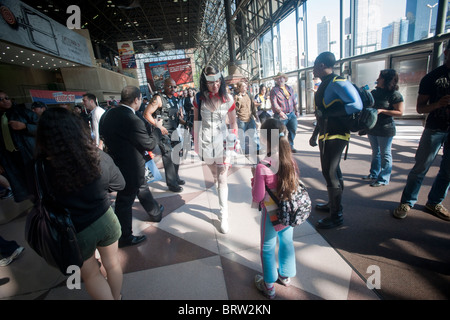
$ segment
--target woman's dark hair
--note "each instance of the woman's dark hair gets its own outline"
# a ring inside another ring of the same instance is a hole
[[[207,66],[202,70],[200,80],[200,92],[204,95],[208,93],[209,91],[207,84],[207,81],[205,75],[214,75],[220,72],[215,67],[211,66]],[[221,75],[220,80],[221,82],[218,94],[223,99],[227,99],[227,95],[226,84],[223,75]]]
[[[265,88],[267,88],[265,84],[261,84],[259,87],[259,93],[262,93],[262,89]]]
[[[380,72],[380,77],[384,79],[384,86],[386,90],[391,91],[395,91],[399,90],[398,82],[399,80],[398,73],[393,69],[385,69]]]
[[[42,159],[46,159],[51,166],[55,174],[56,179],[50,181],[54,189],[66,192],[72,192],[92,182],[101,175],[99,150],[91,136],[88,127],[83,123],[81,118],[64,108],[55,107],[49,109],[43,113],[39,120],[36,137],[36,156]]]
[[[296,163],[292,157],[292,153],[290,144],[288,140],[288,131],[281,121],[277,119],[272,118],[265,120],[261,127],[261,135],[264,134],[264,138],[267,144],[267,150],[272,151],[271,146],[272,137],[279,137],[279,165],[277,175],[278,178],[277,193],[281,200],[288,200],[292,193],[297,189],[298,185],[299,172]]]

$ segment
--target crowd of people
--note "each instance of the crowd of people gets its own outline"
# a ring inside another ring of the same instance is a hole
[[[261,213],[261,259],[263,274],[255,276],[255,285],[268,299],[275,296],[274,282],[278,281],[287,286],[296,271],[292,227],[276,228],[270,223],[277,208],[266,192],[267,187],[277,194],[288,194],[296,188],[300,173],[292,154],[301,153],[294,146],[298,126],[299,106],[293,89],[287,83],[288,77],[281,73],[274,77],[275,86],[270,90],[263,84],[255,96],[250,96],[246,82],[241,82],[231,91],[221,72],[213,66],[206,66],[201,72],[198,92],[190,88],[178,98],[175,94],[177,86],[173,78],[166,79],[162,90],[145,103],[139,88],[132,86],[123,87],[120,102],[107,110],[100,107],[94,94],[88,93],[83,96],[83,104],[71,111],[66,108],[48,108],[44,103],[34,102],[30,110],[12,103],[6,92],[0,91],[1,136],[0,141],[0,173],[7,182],[3,188],[11,192],[16,202],[34,198],[31,167],[37,157],[44,161],[50,183],[58,201],[71,212],[84,260],[81,275],[89,293],[94,299],[120,299],[123,275],[117,255],[118,248],[139,244],[146,239],[144,235],[134,235],[132,228],[133,204],[137,196],[150,221],[160,222],[165,209],[153,196],[144,176],[146,159],[144,155],[158,146],[161,152],[167,187],[172,192],[182,192],[185,182],[179,175],[179,158],[192,147],[213,174],[219,202],[219,231],[225,234],[229,231],[228,192],[227,176],[231,163],[228,148],[246,155],[253,150],[261,156],[252,169],[252,200],[259,205]],[[342,202],[344,181],[339,162],[351,136],[347,121],[352,114],[362,109],[362,101],[351,81],[332,72],[337,60],[331,52],[324,52],[317,57],[314,64],[314,75],[320,85],[314,90],[317,124],[310,141],[311,146],[319,145],[321,167],[328,194],[328,202],[317,204],[315,209],[329,211],[329,216],[319,221],[316,228],[334,228],[343,224],[344,218]],[[415,203],[424,177],[442,145],[444,152],[439,171],[428,197],[426,208],[444,220],[450,221],[449,211],[442,205],[450,184],[449,141],[450,115],[450,44],[445,51],[444,65],[426,75],[420,84],[417,111],[428,115],[426,125],[415,156],[416,164],[410,173],[398,207],[392,212],[395,218],[404,218]],[[368,175],[363,177],[373,188],[389,185],[392,168],[391,144],[396,133],[394,117],[400,117],[404,110],[404,100],[398,89],[398,73],[393,69],[380,70],[376,87],[372,92],[378,112],[377,125],[366,133],[372,149],[372,159]],[[16,241],[0,238],[0,266],[8,265],[24,250]],[[107,273],[106,278],[101,274],[94,253],[97,249]],[[181,148],[180,125],[188,134],[189,143]],[[110,205],[109,194],[117,191],[114,211]],[[275,250],[279,238],[279,251]]]

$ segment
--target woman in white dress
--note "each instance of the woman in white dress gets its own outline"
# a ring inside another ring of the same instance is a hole
[[[212,66],[207,66],[202,71],[200,82],[200,90],[194,101],[194,138],[196,150],[202,160],[207,164],[213,175],[218,193],[220,214],[219,213],[220,227],[220,232],[224,233],[228,233],[228,192],[227,177],[230,164],[229,154],[225,150],[226,142],[234,141],[234,146],[238,145],[237,138],[237,127],[235,106],[233,97],[227,93],[225,81],[220,72]]]

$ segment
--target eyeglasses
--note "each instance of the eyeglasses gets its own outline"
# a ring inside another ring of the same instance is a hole
[[[177,88],[176,84],[175,86],[170,85],[166,86],[170,89],[173,88],[171,89],[176,89]]]
[[[4,100],[9,100],[11,99],[7,96],[3,98],[0,97],[0,102]]]

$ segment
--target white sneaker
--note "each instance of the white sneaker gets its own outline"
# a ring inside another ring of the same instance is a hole
[[[255,284],[257,288],[265,297],[270,299],[274,299],[276,295],[274,286],[270,289],[268,289],[266,285],[262,276],[260,275],[256,275],[255,278]]]
[[[279,273],[278,276],[278,281],[282,284],[287,287],[290,286],[291,279],[288,277],[282,277]]]

